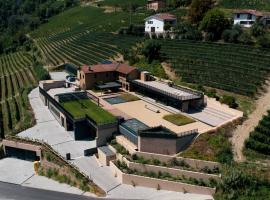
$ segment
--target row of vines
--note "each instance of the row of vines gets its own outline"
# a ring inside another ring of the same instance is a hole
[[[90,33],[86,31],[79,32],[75,31],[68,31],[47,37],[38,38],[36,41],[43,55],[44,61],[47,65],[55,66],[60,65],[66,63],[70,63],[78,66],[95,64],[115,57],[125,49],[127,49],[134,45],[142,39],[137,37],[124,36],[120,36],[115,34],[107,33]]]
[[[221,89],[248,96],[254,96],[260,87],[264,84],[267,74],[270,70],[270,54],[269,50],[260,49],[247,47],[245,46],[230,44],[221,44],[201,42],[187,41],[163,40],[161,50],[162,54],[167,61],[172,64],[172,67],[178,76],[185,82],[195,83]]]
[[[260,121],[258,125],[255,129],[250,135],[249,139],[247,140],[245,146],[247,147],[245,148],[251,149],[262,154],[266,155],[270,155],[270,111],[268,111],[268,114],[264,116],[262,120]]]
[[[28,127],[33,123],[33,119],[29,110],[29,102],[27,96],[30,89],[35,85],[37,85],[37,82],[32,66],[31,56],[25,52],[18,52],[10,54],[4,55],[0,57],[0,86],[1,90],[0,95],[0,135],[3,139],[4,134],[13,134],[18,132]]]

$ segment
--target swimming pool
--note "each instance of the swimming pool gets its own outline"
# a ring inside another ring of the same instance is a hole
[[[104,100],[113,105],[114,104],[127,103],[125,102],[128,102],[119,96],[115,96],[117,97],[112,97],[104,99]]]

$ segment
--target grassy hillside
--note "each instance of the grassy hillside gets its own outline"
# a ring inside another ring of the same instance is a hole
[[[37,84],[37,82],[34,70],[32,67],[32,63],[31,58],[29,53],[23,52],[18,52],[12,54],[4,55],[0,57],[0,84],[1,88],[0,97],[0,132],[2,137],[5,134],[14,133],[22,129],[27,127],[33,123],[33,119],[29,110],[29,103],[27,97],[28,89],[32,87]]]
[[[225,90],[249,96],[253,96],[264,81],[267,74],[270,70],[269,61],[270,63],[270,54],[269,50],[259,49],[251,47],[233,44],[222,44],[179,40],[161,40],[162,46],[162,53],[167,61],[172,64],[172,67],[176,73],[184,82],[195,83]]]
[[[266,10],[270,10],[270,0],[219,0],[219,6],[224,8],[237,9],[251,9]]]

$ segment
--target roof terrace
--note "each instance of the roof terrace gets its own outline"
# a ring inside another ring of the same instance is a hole
[[[202,97],[202,94],[198,92],[193,91],[189,89],[173,85],[171,86],[164,82],[158,81],[150,81],[134,80],[133,83],[140,85],[140,86],[148,88],[155,91],[163,94],[174,98],[180,100],[186,100],[197,99]]]

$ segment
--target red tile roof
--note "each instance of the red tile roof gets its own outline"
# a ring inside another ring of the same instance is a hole
[[[128,74],[132,72],[134,70],[136,70],[136,68],[128,65],[126,64],[113,63],[111,64],[100,64],[89,66],[86,65],[81,67],[81,70],[85,73],[94,73],[111,72],[116,71],[123,74]]]
[[[169,13],[158,13],[158,14],[151,16],[147,18],[146,19],[146,20],[150,18],[155,18],[163,20],[176,20],[176,16]]]
[[[263,16],[263,13],[259,11],[255,10],[247,9],[243,10],[238,10],[234,11],[234,14],[249,14],[257,16]]]

